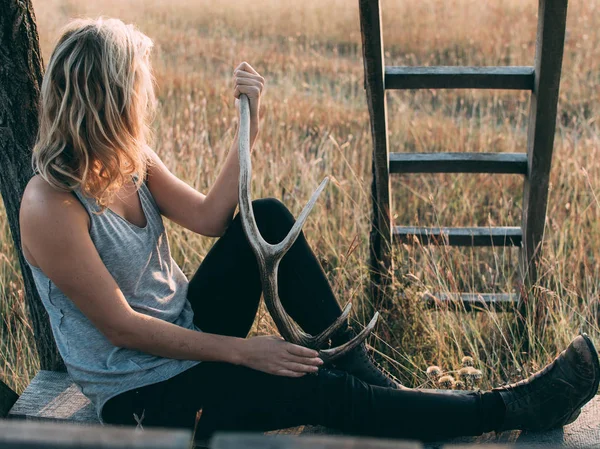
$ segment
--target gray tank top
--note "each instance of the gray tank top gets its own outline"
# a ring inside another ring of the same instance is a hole
[[[145,182],[138,191],[147,224],[142,229],[108,209],[99,216],[90,212],[101,210],[95,200],[84,196],[78,188],[74,192],[90,216],[90,236],[102,260],[122,291],[130,306],[138,312],[164,320],[188,329],[200,331],[193,323],[193,312],[187,299],[188,279],[172,258],[166,232],[159,209]],[[199,361],[180,360],[160,357],[139,351],[115,346],[97,329],[39,268],[33,266],[27,261],[32,270],[34,280],[42,301],[48,313],[53,334],[69,375],[87,397],[93,402],[99,419],[102,424],[102,408],[109,399],[123,392],[168,379],[196,365]]]

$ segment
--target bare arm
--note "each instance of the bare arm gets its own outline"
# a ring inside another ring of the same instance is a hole
[[[87,214],[82,206],[72,194],[55,191],[40,178],[35,177],[26,188],[21,207],[21,228],[23,245],[31,256],[30,261],[38,266],[103,334],[114,345],[138,350],[162,357],[191,360],[220,361],[248,366],[269,373],[296,377],[315,370],[321,362],[315,351],[291,344],[275,337],[262,337],[243,339],[189,330],[160,319],[136,312],[128,304],[122,292],[102,261],[89,235]]]
[[[238,185],[239,171],[238,150],[239,142],[237,133],[230,148],[224,165],[217,177],[209,192],[205,195],[178,178],[170,172],[154,151],[147,150],[154,163],[148,169],[148,186],[162,214],[176,223],[199,234],[209,236],[221,236],[230,224],[238,202]],[[247,94],[250,100],[251,118],[251,149],[259,132],[259,119],[260,97],[264,84],[264,79],[247,63],[243,63],[235,69],[234,75],[233,96],[237,99],[241,93]]]

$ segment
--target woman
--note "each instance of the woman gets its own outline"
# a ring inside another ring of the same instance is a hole
[[[236,215],[238,179],[237,136],[221,172],[206,196],[175,177],[146,144],[149,117],[155,102],[149,58],[151,39],[120,21],[99,19],[74,21],[62,35],[50,59],[41,92],[40,130],[32,161],[36,173],[27,186],[21,207],[22,248],[49,316],[55,340],[72,378],[95,405],[100,420],[105,423],[194,428],[198,409],[202,409],[195,436],[203,439],[217,430],[265,430],[305,424],[321,424],[357,434],[417,438],[435,438],[508,429],[545,429],[563,425],[576,418],[579,410],[597,391],[600,373],[596,352],[587,336],[579,336],[551,365],[525,381],[488,392],[471,392],[463,395],[403,388],[387,377],[370,359],[363,344],[331,366],[323,367],[317,352],[268,336],[246,338],[255,316],[261,292],[257,264]],[[325,275],[302,235],[283,259],[279,272],[279,295],[289,315],[308,332],[315,335],[334,321],[341,313]],[[198,234],[219,238],[189,282],[170,255],[162,215]],[[266,199],[253,202],[258,228],[269,243],[278,242],[287,234],[295,219],[277,200]],[[245,93],[250,99],[252,145],[259,132],[259,109],[264,80],[251,66],[243,62],[234,72],[233,98]],[[356,335],[347,325],[331,339],[335,346]]]

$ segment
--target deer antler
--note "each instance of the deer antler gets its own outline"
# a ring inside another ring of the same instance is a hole
[[[280,261],[293,244],[299,235],[302,227],[320,194],[328,183],[328,177],[323,180],[304,208],[287,236],[280,243],[273,245],[265,241],[259,232],[253,212],[250,194],[251,164],[249,147],[250,133],[249,100],[243,93],[240,97],[239,161],[240,172],[239,185],[239,203],[242,225],[247,238],[257,258],[266,306],[283,338],[292,343],[317,350],[321,359],[327,363],[348,352],[363,342],[375,326],[379,315],[377,311],[367,326],[353,339],[338,347],[329,349],[321,349],[332,335],[342,326],[347,319],[351,309],[351,303],[348,303],[343,312],[332,325],[316,336],[312,336],[304,332],[285,311],[278,296],[277,272]]]

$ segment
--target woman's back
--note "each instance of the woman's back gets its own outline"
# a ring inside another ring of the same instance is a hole
[[[140,313],[158,318],[188,329],[199,330],[193,323],[193,313],[186,297],[188,280],[170,255],[168,239],[159,209],[144,181],[138,192],[146,223],[143,228],[133,224],[108,208],[101,214],[94,214],[100,210],[95,200],[85,196],[78,187],[73,192],[89,215],[89,235],[102,261],[122,292],[131,308]],[[99,419],[102,406],[110,398],[127,390],[167,379],[195,365],[200,362],[159,357],[139,351],[115,346],[41,270],[27,261],[31,268],[38,291],[50,318],[53,334],[71,377],[81,387],[84,394],[95,402]]]

